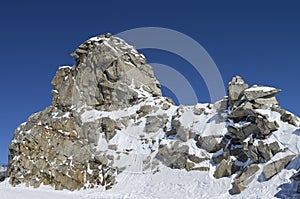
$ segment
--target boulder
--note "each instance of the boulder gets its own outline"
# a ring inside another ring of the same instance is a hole
[[[267,109],[275,105],[278,105],[278,102],[275,96],[271,96],[273,97],[261,98],[255,99],[253,103],[253,107],[257,109]]]
[[[279,126],[277,122],[275,121],[270,121],[264,118],[259,117],[256,119],[256,123],[258,128],[260,132],[257,136],[259,137],[257,138],[264,138],[268,137],[271,133],[277,130],[278,130]]]
[[[263,163],[267,162],[276,154],[281,151],[279,144],[277,142],[269,143],[271,144],[266,144],[261,141],[258,141],[258,146],[250,145],[248,147],[247,151],[247,155],[253,162],[258,163]]]
[[[226,111],[228,108],[228,100],[229,99],[225,98],[221,100],[216,102],[216,103],[213,104],[214,109],[215,109],[219,112],[217,113],[222,113]]]
[[[222,160],[229,160],[229,156],[230,157],[228,153],[226,152],[224,152],[220,153],[219,152],[215,153],[212,157],[212,161],[213,160],[215,164],[220,164]]]
[[[278,93],[282,91],[281,90],[276,88],[271,87],[259,86],[255,86],[257,85],[253,86],[244,90],[244,94],[247,100],[250,101],[255,100],[259,98],[263,98],[268,97],[270,98],[276,96],[274,95]]]
[[[172,120],[171,124],[171,128],[172,128],[171,132],[176,132],[176,136],[182,141],[185,142],[190,138],[190,134],[189,129],[187,129],[183,126],[181,125],[180,121],[175,119],[176,120]]]
[[[167,119],[165,115],[164,116],[160,115],[156,116],[147,116],[146,119],[145,131],[148,133],[152,133],[156,132],[164,127],[166,120]]]
[[[233,162],[229,161],[223,159],[218,166],[213,175],[216,179],[218,179],[223,177],[227,177],[231,176],[232,172]]]
[[[228,102],[230,106],[235,106],[239,105],[238,101],[239,102],[243,95],[243,91],[249,87],[240,76],[235,76],[231,81],[228,86]]]
[[[108,117],[104,117],[99,119],[99,122],[101,126],[102,132],[106,133],[105,134],[106,140],[108,140],[108,141],[112,139],[115,135],[116,134],[116,130],[119,129],[119,128],[116,121]]]
[[[155,110],[155,107],[153,107],[150,105],[144,105],[146,106],[141,106],[141,108],[137,111],[137,115],[138,113],[140,117],[143,117],[148,114]]]
[[[256,113],[253,109],[253,107],[251,103],[247,103],[245,104],[240,106],[234,109],[230,112],[229,117],[231,119],[236,123],[237,123],[241,121],[246,120],[248,117],[252,117],[250,116],[256,117]]]
[[[281,114],[281,120],[284,122],[286,122],[297,127],[299,127],[299,121],[298,117],[291,113],[285,110],[278,106],[272,106],[271,109],[273,111],[275,111]]]
[[[188,155],[188,159],[193,162],[197,164],[202,162],[206,160],[209,160],[209,157],[199,157],[195,155]]]
[[[264,165],[263,171],[262,173],[264,177],[267,181],[271,179],[274,176],[282,171],[291,161],[295,156],[296,155],[290,155],[281,159],[268,164],[265,167]]]
[[[227,127],[228,131],[228,134],[233,138],[237,139],[242,140],[246,139],[249,135],[254,134],[259,134],[260,132],[260,131],[256,124],[249,123],[251,124],[247,124],[241,127],[237,127],[229,126]]]
[[[294,115],[290,113],[286,112],[281,115],[281,120],[284,122],[288,122],[288,123],[293,125],[297,127],[300,125],[298,124],[299,122],[298,118]]]
[[[179,146],[179,142],[175,142],[170,149],[167,145],[160,145],[158,152],[156,156],[156,159],[160,160],[164,165],[171,168],[180,169],[184,169],[186,166],[188,155],[188,150],[189,150],[188,146],[182,145],[184,146]]]
[[[9,167],[4,166],[0,166],[0,182],[4,181],[7,176],[8,168]]]
[[[203,137],[199,136],[197,140],[197,141],[196,145],[200,148],[205,149],[207,152],[212,153],[213,153],[221,149],[221,145],[220,144],[214,136],[205,136]]]
[[[259,166],[255,164],[252,164],[242,171],[239,175],[235,177],[233,182],[232,184],[232,188],[230,191],[231,194],[237,194],[241,193],[244,189],[246,189],[248,185],[252,182],[255,177],[255,173],[259,170]]]
[[[194,114],[197,115],[201,115],[203,112],[204,114],[205,108],[200,108],[196,106],[194,106],[193,111]]]

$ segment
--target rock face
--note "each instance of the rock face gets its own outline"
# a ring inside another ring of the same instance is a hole
[[[52,92],[53,98],[52,105],[41,112],[33,115],[15,131],[14,139],[9,147],[9,159],[11,167],[10,178],[11,185],[15,185],[23,182],[30,186],[38,187],[41,183],[54,185],[56,189],[65,189],[74,190],[86,187],[92,187],[100,185],[110,188],[115,182],[116,168],[111,165],[113,161],[108,154],[97,153],[95,148],[98,144],[100,137],[107,142],[115,136],[119,124],[108,116],[100,118],[92,122],[83,122],[81,116],[81,110],[85,107],[92,110],[104,110],[108,111],[120,109],[132,106],[150,97],[161,97],[160,85],[154,76],[152,68],[147,64],[144,56],[120,39],[107,34],[90,39],[82,44],[72,55],[76,57],[76,64],[72,67],[60,67],[52,82],[53,88]],[[157,131],[163,121],[151,120],[157,125],[146,131]],[[110,145],[109,149],[116,149]]]
[[[146,63],[145,57],[119,38],[106,34],[91,39],[82,44],[72,55],[76,57],[76,63],[73,67],[65,66],[59,68],[52,82],[52,105],[42,111],[31,116],[17,128],[9,148],[9,166],[10,183],[14,186],[23,182],[28,186],[38,187],[42,184],[53,186],[57,189],[76,190],[101,186],[108,190],[123,180],[119,176],[147,172],[155,173],[166,167],[189,171],[206,172],[212,169],[214,178],[233,178],[231,194],[241,193],[253,180],[261,170],[267,180],[285,168],[294,156],[271,163],[275,156],[286,151],[281,142],[270,138],[280,129],[280,125],[299,126],[298,117],[280,108],[275,95],[281,90],[269,87],[255,86],[249,87],[240,76],[234,77],[228,86],[228,96],[214,104],[197,104],[193,106],[176,106],[171,99],[162,96],[159,84],[155,77],[151,66]],[[273,114],[280,114],[280,119],[272,119]]]
[[[108,110],[117,109],[130,106],[142,99],[146,98],[150,95],[157,96],[161,96],[160,86],[154,75],[153,71],[150,65],[146,64],[146,60],[144,56],[140,54],[133,48],[120,39],[107,34],[91,39],[80,45],[76,51],[72,55],[76,57],[76,65],[73,67],[61,67],[56,74],[52,82],[54,88],[52,92],[53,96],[53,101],[52,105],[61,109],[69,109],[72,107],[81,107],[85,105],[93,107],[100,110]],[[146,91],[140,94],[135,90]]]

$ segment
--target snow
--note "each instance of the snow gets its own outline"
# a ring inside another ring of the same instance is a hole
[[[2,172],[6,172],[7,168],[5,167],[0,166],[0,174]]]
[[[60,66],[59,69],[65,69],[66,68],[71,69],[72,67],[67,65],[65,66]]]
[[[24,185],[13,187],[9,184],[8,179],[0,184],[1,199],[9,199],[13,198],[32,199],[38,198],[45,199],[77,199],[81,198],[90,199],[113,199],[168,198],[176,199],[187,198],[232,199],[247,198],[300,198],[296,191],[297,185],[289,179],[296,171],[300,163],[300,158],[296,158],[288,167],[268,181],[264,181],[262,177],[262,168],[264,164],[260,165],[260,170],[255,174],[254,179],[244,191],[238,195],[231,195],[228,190],[233,186],[231,184],[235,175],[226,178],[216,179],[212,176],[215,170],[215,165],[209,161],[204,161],[195,166],[204,167],[208,167],[210,171],[189,171],[168,168],[161,164],[152,169],[152,167],[145,169],[143,163],[151,153],[152,148],[156,150],[159,145],[157,140],[161,140],[160,144],[165,144],[170,145],[174,140],[165,138],[164,132],[160,131],[153,133],[148,133],[144,132],[144,128],[146,121],[145,117],[137,118],[129,118],[128,125],[117,131],[116,135],[109,141],[100,136],[97,148],[98,151],[105,151],[110,155],[118,156],[115,160],[112,166],[123,167],[127,168],[117,176],[117,183],[111,190],[105,190],[101,187],[96,189],[82,190],[71,192],[66,190],[60,191],[56,191],[53,187],[47,186],[43,186],[37,189],[29,188]],[[181,112],[181,117],[177,118],[185,128],[190,128],[192,131],[201,136],[214,136],[219,137],[227,133],[227,125],[230,125],[229,121],[223,120],[222,115],[213,108],[209,108],[208,104],[198,104],[194,107],[193,106],[179,107],[173,105],[166,111],[161,108],[162,99],[156,99],[152,98],[129,108],[109,112],[93,110],[81,110],[81,119],[83,123],[93,121],[103,117],[108,117],[116,119],[133,115],[144,105],[149,105],[159,107],[147,115],[160,115],[165,114],[169,117],[167,127],[170,127],[172,117],[177,111]],[[257,112],[268,117],[268,119],[272,121],[276,120],[280,127],[278,131],[273,132],[269,138],[262,141],[265,143],[271,143],[277,141],[282,149],[288,147],[288,151],[276,154],[267,164],[291,154],[299,155],[300,151],[300,129],[280,120],[280,114],[269,110],[259,110],[258,108]],[[199,157],[205,157],[206,152],[196,146],[196,142],[191,138],[184,144],[189,146],[189,153],[194,154]],[[204,113],[196,116],[193,112],[194,108],[204,108]],[[141,137],[150,138],[157,142],[147,144],[143,143]],[[109,149],[109,145],[116,145],[118,153]],[[248,123],[241,123],[231,125],[244,126]],[[221,150],[213,155],[221,154]],[[153,156],[151,156],[150,162],[153,162]],[[63,115],[60,117],[67,117],[70,115]],[[88,172],[92,172],[89,167]],[[248,162],[241,165],[250,163]]]
[[[253,86],[253,87],[246,89],[245,92],[252,92],[256,91],[269,92],[275,90],[276,90],[276,88],[263,86]]]
[[[204,172],[193,171],[189,172],[181,170],[173,170],[169,168],[162,168],[159,172],[153,173],[126,172],[122,173],[118,176],[118,181],[119,183],[110,190],[105,191],[101,188],[88,190],[83,190],[72,192],[64,190],[65,191],[56,191],[51,187],[47,186],[43,186],[37,189],[28,188],[23,185],[12,187],[7,181],[0,183],[1,197],[3,199],[21,198],[24,199],[80,199],[78,198],[95,199],[101,198],[108,199],[120,199],[161,198],[173,198],[171,199],[194,198],[225,199],[230,198],[236,199],[241,198],[260,198],[265,199],[278,198],[299,198],[300,195],[295,193],[296,185],[289,180],[289,177],[296,171],[292,169],[285,170],[278,175],[274,176],[270,181],[264,182],[260,180],[260,170],[257,174],[254,181],[250,184],[248,188],[239,195],[230,195],[228,191],[231,187],[232,178],[224,178],[216,180],[212,175],[214,171]],[[289,188],[284,191],[282,189],[284,186]],[[283,187],[277,185],[283,184]]]

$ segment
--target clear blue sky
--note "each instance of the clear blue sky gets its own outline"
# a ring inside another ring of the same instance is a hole
[[[0,162],[7,162],[7,148],[16,127],[23,122],[33,113],[40,111],[51,104],[51,81],[59,65],[74,65],[74,60],[69,55],[77,46],[90,37],[107,32],[116,33],[133,28],[152,26],[170,28],[186,34],[199,42],[209,53],[218,67],[226,85],[233,75],[240,74],[250,85],[254,83],[272,85],[284,90],[278,97],[281,106],[299,115],[300,111],[299,77],[300,67],[300,3],[296,1],[223,1],[180,1],[80,1],[28,1],[2,1],[0,9],[0,23],[1,27],[0,36],[0,65],[1,69],[0,78],[1,93],[0,114]],[[177,67],[184,65],[184,61],[169,53],[157,51],[145,50],[145,54],[151,62],[163,63]],[[209,101],[209,96],[204,83],[199,82],[199,99],[204,102]]]

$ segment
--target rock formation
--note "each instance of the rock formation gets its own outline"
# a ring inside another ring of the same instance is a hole
[[[280,129],[280,125],[299,126],[298,117],[280,108],[275,96],[280,90],[272,87],[256,86],[249,87],[240,76],[233,77],[228,87],[228,96],[214,104],[197,104],[193,106],[176,106],[171,99],[162,96],[159,84],[155,77],[151,66],[147,64],[144,56],[122,40],[109,34],[105,34],[91,39],[82,44],[72,55],[76,57],[76,63],[73,67],[65,66],[59,68],[52,82],[53,88],[52,92],[53,98],[52,105],[42,111],[31,116],[15,130],[13,139],[9,147],[10,183],[14,186],[23,182],[28,186],[38,187],[42,184],[53,186],[57,189],[75,190],[102,186],[109,189],[122,181],[119,176],[133,173],[158,172],[165,167],[201,172],[213,171],[215,178],[233,177],[231,195],[241,193],[260,173],[265,176],[264,180],[268,180],[285,168],[294,158],[279,141],[275,141],[269,138]],[[285,153],[287,157],[274,162],[270,162],[276,155]],[[275,113],[280,115],[280,121],[271,117]]]

